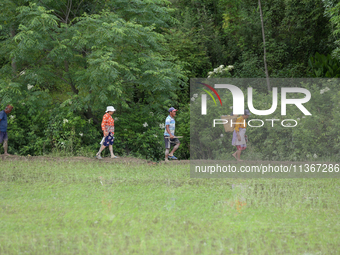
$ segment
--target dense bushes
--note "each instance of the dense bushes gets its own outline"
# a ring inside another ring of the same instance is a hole
[[[8,126],[9,140],[9,153],[24,155],[39,155],[48,154],[54,152],[71,155],[94,156],[99,148],[99,143],[102,138],[102,132],[100,127],[100,123],[95,124],[93,119],[87,119],[79,113],[70,111],[68,107],[62,107],[58,106],[52,109],[41,109],[41,111],[32,110],[25,105],[19,104],[14,104],[15,108],[8,117],[9,127]],[[118,110],[113,116],[115,120],[115,135],[114,152],[118,155],[131,155],[146,158],[152,160],[158,160],[164,157],[164,143],[163,136],[165,119],[168,114],[167,110],[168,106],[155,112],[147,112],[142,108],[131,109],[128,111],[122,111]],[[184,159],[189,158],[189,109],[188,105],[183,105],[178,108],[179,110],[176,119],[176,134],[185,136],[181,139],[182,145],[176,154],[180,158]],[[105,111],[105,106],[103,106],[103,111],[95,115],[100,121]],[[104,153],[108,153],[107,149]]]

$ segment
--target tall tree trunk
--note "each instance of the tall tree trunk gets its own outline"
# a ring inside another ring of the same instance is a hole
[[[16,64],[15,59],[13,56],[11,63],[12,68],[13,76],[15,76],[17,71],[17,67]],[[15,30],[12,28],[10,30],[12,40],[16,34]]]
[[[69,64],[67,60],[64,61],[65,68],[65,72],[66,72],[68,76],[70,81],[69,83],[73,92],[78,95],[79,92],[77,88],[76,88],[70,73],[69,72]]]
[[[265,34],[264,29],[263,16],[262,12],[261,1],[259,0],[258,1],[260,13],[261,23],[262,30],[263,42],[264,54],[264,58],[265,72],[266,76],[267,88],[269,92],[271,91],[271,87],[270,84],[268,71],[266,59],[266,55],[265,40]]]

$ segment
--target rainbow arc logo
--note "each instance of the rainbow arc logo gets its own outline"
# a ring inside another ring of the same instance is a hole
[[[212,91],[217,97],[218,98],[221,105],[222,107],[222,102],[220,97],[216,90],[214,88],[207,84],[199,82],[196,82],[203,85]],[[216,101],[211,92],[207,90],[202,88],[202,90],[208,94],[213,100],[215,104],[216,105],[217,105]]]

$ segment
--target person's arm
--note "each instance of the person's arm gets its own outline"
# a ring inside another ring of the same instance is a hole
[[[166,125],[166,129],[169,134],[171,139],[175,138],[174,137],[170,131],[169,126],[170,125]]]
[[[111,127],[110,130],[112,131],[109,131],[113,134],[111,135],[114,135],[114,120],[111,115],[112,123],[113,124],[109,127]]]
[[[104,137],[105,137],[109,134],[108,133],[106,129],[106,124],[107,120],[105,115],[104,114],[103,119],[101,125],[101,129],[102,127]]]
[[[239,129],[241,125],[242,124],[235,124],[235,129],[237,136],[237,138],[240,142],[241,140],[241,138],[239,134]],[[236,123],[241,123],[243,119],[244,118],[241,117],[237,118]]]

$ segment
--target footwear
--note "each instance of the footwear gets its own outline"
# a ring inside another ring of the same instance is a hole
[[[177,160],[178,159],[174,156],[168,156],[169,159]]]
[[[99,155],[96,155],[97,160],[98,159],[102,159],[103,158]]]
[[[112,159],[119,158],[118,156],[111,156]]]

